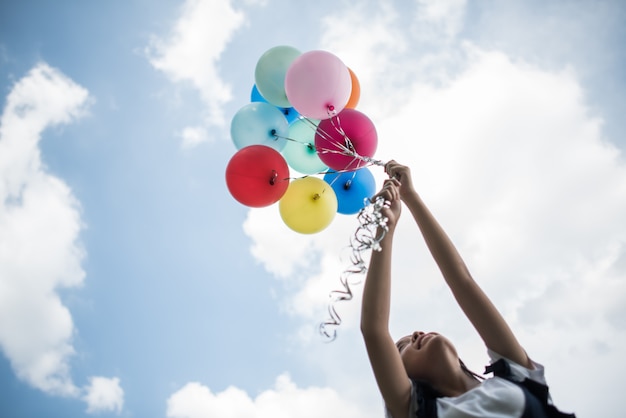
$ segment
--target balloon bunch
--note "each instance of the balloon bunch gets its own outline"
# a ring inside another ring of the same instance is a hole
[[[255,82],[251,92],[250,102],[237,111],[231,122],[231,138],[237,150],[226,167],[226,182],[231,195],[239,202],[250,207],[264,207],[279,202],[280,215],[285,224],[294,231],[305,234],[318,233],[332,222],[336,213],[355,214],[363,208],[375,192],[375,180],[367,166],[384,164],[372,158],[377,148],[377,133],[373,123],[366,115],[355,109],[360,97],[360,86],[356,75],[338,57],[327,51],[315,50],[302,53],[291,46],[277,46],[268,50],[259,58],[255,70]],[[304,176],[290,178],[290,168]]]

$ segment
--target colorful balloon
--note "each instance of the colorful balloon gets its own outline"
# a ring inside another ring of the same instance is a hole
[[[322,120],[318,126],[315,138],[315,145],[320,158],[326,165],[335,170],[355,170],[368,164],[354,155],[372,158],[377,148],[377,134],[374,124],[366,115],[355,109],[345,109],[336,116],[330,119]]]
[[[348,108],[356,108],[357,105],[360,99],[360,84],[358,79],[353,71],[349,68],[348,68],[351,78],[351,92],[350,97],[345,107]]]
[[[347,67],[338,57],[327,51],[313,50],[302,54],[296,58],[288,69],[285,78],[285,89],[288,100],[298,112],[306,117],[316,119],[326,119],[342,110],[349,100],[352,86],[350,74]]]
[[[300,119],[300,114],[295,108],[291,107],[287,108],[281,108],[281,110],[288,122],[290,124]]]
[[[289,124],[293,122],[298,119],[299,119],[300,115],[293,107],[284,108],[282,107],[277,107],[283,114],[287,120]],[[260,102],[269,103],[261,94],[256,86],[257,85],[253,85],[250,98],[250,102]]]
[[[285,91],[285,78],[287,70],[295,59],[301,55],[300,51],[290,46],[276,46],[266,51],[258,60],[255,70],[255,83],[261,95],[270,103],[279,107],[291,107]]]
[[[289,169],[287,163],[279,152],[272,148],[262,145],[251,145],[236,152],[228,163],[225,174],[227,187],[232,196],[239,202],[250,207],[265,207],[277,202],[285,193],[289,185]]]
[[[338,203],[338,207],[337,212],[343,214],[354,214],[358,212],[365,206],[367,202],[375,193],[376,186],[374,177],[368,168],[364,167],[355,171],[339,173],[332,171],[325,174],[323,179],[331,185],[337,197]]]
[[[253,102],[242,107],[234,116],[231,122],[231,137],[236,148],[241,149],[250,145],[265,145],[280,151],[284,148],[289,129],[289,125],[283,113],[276,107],[268,103],[262,102]]]
[[[289,126],[289,139],[282,151],[283,155],[290,167],[299,172],[305,174],[314,174],[326,171],[328,168],[320,159],[315,146],[315,134],[319,120],[299,119]]]
[[[267,100],[262,96],[257,87],[255,83],[252,88],[250,98],[250,102],[266,102],[267,104]]]
[[[326,228],[332,221],[336,213],[338,204],[336,195],[331,186],[321,179],[314,177],[304,177],[292,181],[283,197],[279,200],[279,209],[281,217],[286,225],[293,230],[299,233],[306,234],[311,234],[319,232]]]

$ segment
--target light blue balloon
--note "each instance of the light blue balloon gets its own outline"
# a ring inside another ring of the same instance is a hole
[[[338,202],[338,213],[345,214],[354,214],[358,212],[365,206],[367,202],[375,193],[375,179],[371,172],[366,166],[355,171],[340,173],[332,171],[325,174],[324,181],[330,184],[335,192]]]
[[[289,125],[283,113],[277,108],[269,103],[259,102],[253,102],[242,107],[234,116],[231,122],[231,137],[236,148],[241,149],[250,145],[266,145],[280,152],[286,145],[286,138],[289,132]]]
[[[315,136],[318,120],[298,119],[289,126],[289,139],[282,152],[288,164],[295,170],[304,174],[315,174],[325,172],[328,168],[320,159],[315,146]]]
[[[292,107],[286,95],[284,83],[286,74],[289,67],[296,58],[301,55],[301,52],[295,48],[290,46],[276,46],[266,51],[259,59],[255,68],[255,81],[257,88],[263,97],[270,103],[278,107]]]

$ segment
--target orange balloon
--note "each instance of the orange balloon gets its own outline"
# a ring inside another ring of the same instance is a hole
[[[348,68],[351,79],[352,84],[352,88],[350,97],[345,107],[355,109],[359,101],[360,97],[360,84],[358,79],[353,71],[349,68]]]

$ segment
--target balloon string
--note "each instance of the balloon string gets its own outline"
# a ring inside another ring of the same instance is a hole
[[[337,115],[333,118],[329,118],[330,121],[336,132],[340,134],[344,139],[345,145],[338,142],[331,142],[339,149],[333,149],[321,148],[317,151],[322,151],[322,153],[335,153],[355,157],[351,163],[359,159],[372,165],[385,166],[386,163],[380,160],[376,160],[366,156],[362,156],[357,153],[350,138],[346,134],[341,125],[341,121],[339,115]],[[317,130],[324,134],[320,136],[330,142],[334,139],[331,135],[318,127]]]
[[[336,173],[355,172],[360,168],[375,165],[384,167],[386,163],[381,160],[377,160],[370,157],[360,155],[355,152],[345,152],[335,149],[321,148],[317,148],[317,153],[334,153],[354,157],[353,161],[358,159],[366,163],[357,168],[346,169],[330,170],[314,173],[310,175],[321,175],[329,173]],[[300,144],[309,148],[313,146],[313,144],[301,142],[295,139],[277,135],[277,137]],[[309,175],[299,177],[289,177],[281,179],[285,181],[308,177]],[[346,166],[350,166],[350,164],[346,164]]]
[[[313,122],[308,118],[301,116],[301,118],[300,119],[306,122],[312,130],[316,131],[322,139],[324,139],[330,142],[334,139],[330,134],[320,127],[319,128],[319,124],[316,124]],[[332,116],[335,114],[331,115],[329,113],[330,117],[329,118],[334,127],[334,123],[332,123]],[[341,132],[338,132],[343,135],[342,136],[346,137],[345,133]],[[336,144],[337,146],[341,146],[341,144]],[[348,150],[347,148],[344,149]]]
[[[356,176],[356,170],[346,170],[342,172],[352,172],[352,175],[350,179],[344,184],[344,188],[348,188],[349,187]],[[330,186],[332,187],[335,183],[340,177],[341,176],[333,176],[331,183],[330,181]],[[325,174],[337,174],[343,171],[332,171],[328,170]]]
[[[352,157],[354,158],[345,166],[350,167],[354,161],[361,160],[366,164],[350,169],[345,169],[314,173],[320,175],[328,173],[337,173],[354,172],[358,169],[369,165],[384,166],[387,164],[381,160],[374,159],[370,157],[358,154],[352,145],[351,141],[340,126],[340,120],[338,116],[335,116],[337,123],[331,119],[331,123],[335,130],[343,136],[347,145],[335,142],[331,142],[335,147],[334,149],[316,146],[307,142],[302,142],[296,139],[274,133],[274,137],[301,144],[309,148],[314,147],[318,153],[325,154],[332,153]],[[330,134],[322,129],[308,118],[300,116],[299,120],[303,121],[319,134],[319,137],[329,142],[334,139]],[[285,181],[308,177],[310,175],[306,175],[301,177],[288,177],[281,180]]]
[[[345,146],[338,143],[336,145],[352,153],[356,154],[356,151],[354,145],[341,126],[341,121],[339,115],[337,115],[334,120],[332,117],[329,119],[331,124],[335,129],[335,131],[341,135],[344,139]]]
[[[316,147],[318,153],[332,153],[355,157],[370,165],[385,166],[386,163],[381,160],[374,159],[370,157],[360,155],[355,151],[349,138],[343,132],[342,134],[350,144],[350,148],[340,143],[332,143],[338,148],[332,149],[330,148]],[[312,129],[316,129],[320,134],[320,137],[330,142],[333,138],[333,137],[313,123],[307,118],[301,117],[302,120],[309,122]],[[295,139],[276,135],[277,137],[296,142],[308,147],[312,146],[313,144],[301,142]],[[348,171],[355,171],[353,170],[345,170]]]
[[[351,266],[344,270],[340,276],[340,283],[343,289],[330,291],[328,309],[329,318],[318,326],[320,334],[328,340],[333,341],[337,335],[337,329],[342,322],[335,306],[338,302],[351,300],[354,296],[350,286],[360,283],[349,280],[355,275],[364,275],[367,271],[367,266],[363,256],[365,251],[369,250],[378,251],[382,250],[380,244],[388,230],[387,219],[381,212],[383,208],[389,206],[389,202],[379,196],[375,201],[371,202],[359,211],[357,218],[360,223],[351,239],[349,247],[352,251],[350,257]]]
[[[359,159],[371,165],[375,165],[384,167],[387,164],[381,160],[374,159],[370,157],[361,155],[355,152],[344,152],[337,150],[322,148],[318,148],[318,152],[322,151],[322,153],[332,153],[355,157],[355,159]]]
[[[356,156],[361,159],[358,155],[350,139],[340,125],[340,120],[338,115],[335,114],[336,124],[331,115],[329,119],[335,131],[341,135],[344,139],[344,144],[334,141],[334,137],[327,132],[318,125],[314,124],[312,121],[305,117],[301,117],[301,119],[307,122],[311,128],[316,131],[321,139],[325,140],[335,146],[337,149],[330,149],[318,147],[318,152],[327,153],[333,152],[348,156]],[[351,163],[355,161],[354,159]]]

